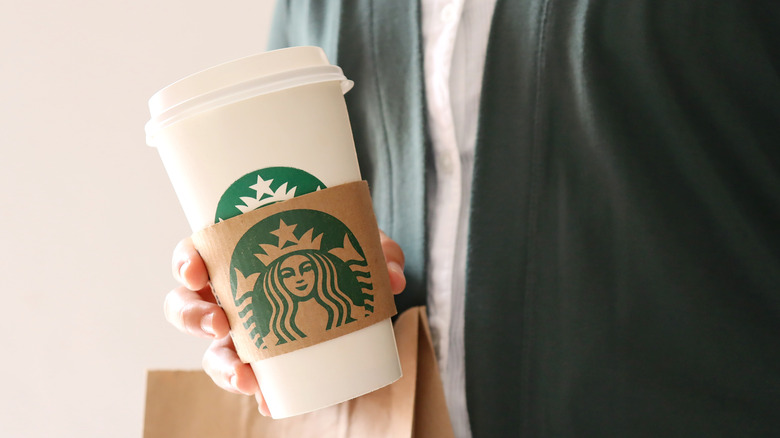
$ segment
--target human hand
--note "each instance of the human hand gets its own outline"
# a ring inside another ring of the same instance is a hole
[[[180,241],[174,250],[172,263],[173,275],[181,285],[168,293],[165,299],[164,308],[166,319],[182,332],[199,337],[213,339],[204,355],[202,365],[205,371],[218,386],[230,392],[255,396],[261,414],[269,416],[270,412],[260,391],[259,386],[250,365],[241,362],[229,333],[230,328],[227,317],[224,312],[217,304],[211,289],[205,264],[189,238]],[[391,289],[395,295],[401,293],[407,284],[403,271],[404,263],[404,255],[399,245],[380,230],[380,239],[388,270]]]

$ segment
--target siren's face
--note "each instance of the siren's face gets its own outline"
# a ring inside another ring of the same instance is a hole
[[[313,289],[315,281],[315,275],[312,261],[302,255],[292,255],[282,262],[280,266],[280,273],[284,286],[290,293],[302,298],[309,296]]]

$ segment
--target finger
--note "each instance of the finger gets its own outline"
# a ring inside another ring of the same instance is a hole
[[[270,416],[270,410],[261,392],[259,391],[255,394],[255,398],[258,404],[258,410],[262,415],[266,416]]]
[[[403,268],[405,264],[405,257],[403,252],[399,244],[393,240],[380,230],[380,241],[387,263],[394,262]]]
[[[248,395],[259,393],[259,388],[250,364],[242,363],[237,354],[232,340],[228,335],[214,341],[204,355],[202,364],[205,371],[219,387],[231,392]]]
[[[391,290],[395,294],[399,294],[405,289],[406,283],[406,279],[403,270],[405,262],[405,256],[400,246],[393,240],[380,230],[380,240],[387,264]]]
[[[191,238],[186,238],[179,242],[173,252],[172,267],[174,278],[179,282],[191,290],[202,290],[208,283],[209,279],[205,264],[193,244]]]
[[[389,262],[387,265],[390,284],[391,289],[394,294],[400,294],[405,288],[406,284],[406,280],[405,275],[401,266],[394,262]]]
[[[211,295],[210,288],[198,292],[192,291],[182,286],[168,293],[164,303],[164,312],[167,320],[179,330],[196,336],[210,338],[221,338],[229,334],[229,323],[223,310],[213,302],[204,300],[202,295]]]

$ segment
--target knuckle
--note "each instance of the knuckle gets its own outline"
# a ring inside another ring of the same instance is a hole
[[[213,354],[213,348],[208,348],[205,352],[203,356],[201,361],[201,365],[204,370],[207,374],[213,378],[213,370],[211,366]]]
[[[203,356],[201,363],[202,368],[215,384],[224,389],[235,393],[236,391],[231,382],[232,376],[236,374],[235,368],[227,363],[224,357],[224,354],[220,354],[220,348],[215,341],[206,351]]]
[[[172,254],[171,262],[171,266],[174,278],[181,281],[181,269],[184,264],[192,261],[194,251],[192,247],[191,239],[188,237],[178,242]]]
[[[176,314],[177,314],[176,310],[178,298],[177,290],[174,289],[167,294],[164,301],[163,306],[164,315],[169,322],[176,325]]]
[[[218,377],[218,369],[215,365],[217,361],[217,355],[214,342],[207,349],[204,354],[202,358],[201,365],[206,373],[214,380],[217,381]]]
[[[184,262],[183,251],[182,252],[183,241],[180,241],[175,247],[172,253],[171,264],[174,274],[177,275],[178,273],[179,266]]]
[[[196,303],[188,302],[180,306],[177,313],[177,319],[184,330],[190,333],[193,333],[199,330],[199,325],[200,315],[202,312],[201,306]]]

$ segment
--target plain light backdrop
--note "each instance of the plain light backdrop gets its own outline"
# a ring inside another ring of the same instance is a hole
[[[0,356],[0,437],[136,438],[142,435],[146,368],[197,369],[207,342],[179,333],[164,320],[162,309],[164,294],[175,286],[170,270],[171,252],[176,243],[190,231],[155,149],[146,147],[143,126],[148,119],[147,100],[157,90],[186,75],[232,59],[264,51],[273,0],[238,0],[222,2],[199,0],[140,0],[122,3],[91,0],[5,0],[0,17],[0,277],[3,302],[0,330],[4,339]]]

